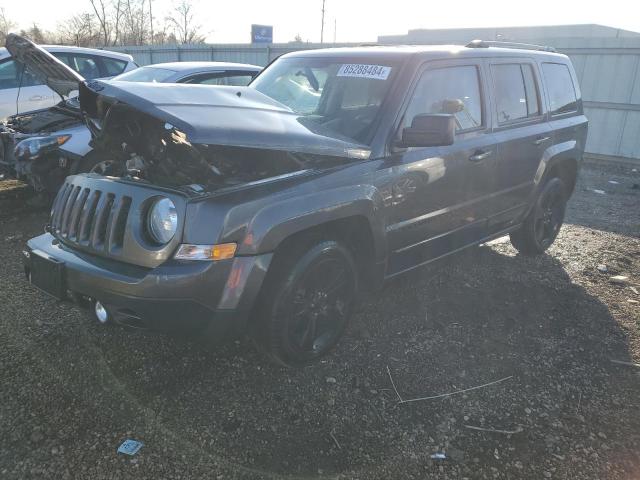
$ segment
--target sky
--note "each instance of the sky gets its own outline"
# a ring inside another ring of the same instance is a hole
[[[534,2],[511,0],[451,0],[447,1],[373,0],[326,0],[325,23],[325,42],[333,42],[335,36],[337,42],[371,42],[377,40],[378,35],[403,34],[413,28],[494,27],[596,23],[640,32],[640,8],[635,0],[580,1],[560,0],[538,0]],[[322,0],[192,0],[198,21],[209,43],[247,43],[250,39],[250,27],[251,23],[274,25],[274,42],[289,42],[298,34],[306,41],[317,42],[320,38]],[[58,24],[73,14],[91,10],[90,0],[0,0],[0,6],[22,28],[27,28],[34,22],[48,30],[55,30]],[[153,0],[154,24],[158,25],[172,8],[172,0]]]

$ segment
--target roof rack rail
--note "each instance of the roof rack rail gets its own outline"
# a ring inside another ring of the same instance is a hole
[[[541,51],[552,52],[556,52],[555,47],[541,45],[522,43],[513,42],[493,41],[489,41],[476,39],[468,43],[465,47],[472,48],[485,48],[494,47],[507,48],[520,49]]]

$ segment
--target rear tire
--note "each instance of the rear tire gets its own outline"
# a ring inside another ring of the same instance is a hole
[[[358,288],[358,271],[351,252],[341,244],[332,240],[328,240],[283,253],[272,266],[275,270],[269,275],[257,305],[253,330],[254,341],[260,350],[272,360],[282,365],[298,367],[313,363],[332,350],[342,336],[355,306]]]
[[[548,180],[540,192],[533,207],[520,228],[510,234],[511,244],[523,255],[534,255],[541,254],[548,249],[557,237],[563,222],[566,208],[567,196],[567,190],[565,184],[560,178],[555,177]]]

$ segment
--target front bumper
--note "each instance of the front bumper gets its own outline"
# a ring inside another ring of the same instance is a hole
[[[47,292],[60,298],[79,301],[98,300],[107,308],[116,321],[134,326],[175,333],[191,333],[215,341],[237,336],[244,332],[248,318],[269,266],[273,254],[241,257],[215,262],[182,262],[170,260],[155,268],[144,268],[72,250],[62,244],[49,233],[28,240],[22,256],[27,278],[38,279],[44,265],[55,263],[60,271],[57,291],[45,288]]]

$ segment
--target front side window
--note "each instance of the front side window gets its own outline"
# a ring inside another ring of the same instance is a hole
[[[386,97],[396,73],[397,67],[388,61],[382,62],[369,59],[346,59],[342,61],[332,58],[293,58],[278,60],[261,73],[249,86],[279,102],[299,115],[310,126],[317,126],[328,132],[363,143],[368,143]]]
[[[482,104],[478,70],[475,66],[456,66],[430,70],[426,71],[419,81],[404,118],[404,126],[409,127],[415,115],[426,114],[453,114],[456,119],[457,131],[461,131],[473,129],[482,125]]]
[[[23,70],[22,66],[10,58],[0,62],[0,90],[22,87],[36,86],[44,84],[41,80],[27,69]]]
[[[19,69],[17,63],[12,59],[8,59],[0,62],[0,90],[16,88],[18,87],[19,79]]]
[[[540,112],[537,91],[532,67],[528,64],[498,64],[491,67],[493,72],[498,122],[502,124],[537,116]]]
[[[545,83],[548,91],[550,103],[550,110],[552,115],[576,111],[577,109],[577,97],[574,85],[567,65],[554,63],[543,63],[542,68],[545,79]]]

